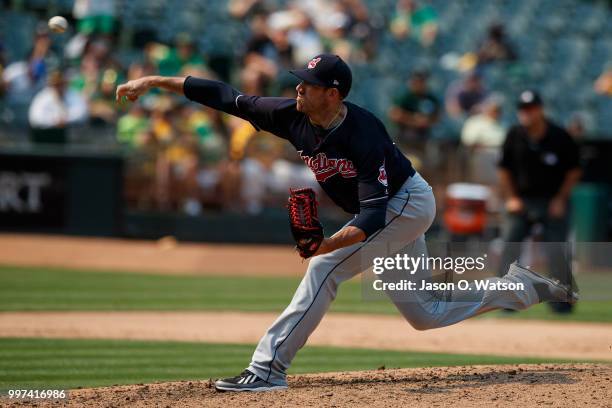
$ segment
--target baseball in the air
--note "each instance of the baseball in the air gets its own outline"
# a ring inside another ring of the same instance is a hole
[[[51,31],[52,31],[56,33],[62,33],[66,31],[68,27],[68,23],[66,19],[64,17],[60,16],[55,16],[48,20],[48,25]]]

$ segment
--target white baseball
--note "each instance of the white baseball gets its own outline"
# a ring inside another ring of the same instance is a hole
[[[66,19],[64,17],[60,16],[55,16],[48,20],[48,25],[51,31],[52,31],[56,33],[62,33],[66,31],[68,27],[68,23]]]

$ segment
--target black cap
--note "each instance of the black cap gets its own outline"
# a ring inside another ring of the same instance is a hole
[[[540,106],[543,104],[540,95],[536,91],[532,90],[524,90],[519,96],[517,103],[517,108],[520,109],[526,108],[534,106]]]
[[[339,56],[331,54],[320,54],[310,60],[305,69],[290,70],[291,73],[305,82],[321,86],[332,88],[337,88],[342,96],[346,97],[350,90],[352,82],[352,75],[349,67]]]

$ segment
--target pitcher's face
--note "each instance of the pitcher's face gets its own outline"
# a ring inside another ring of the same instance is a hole
[[[296,87],[297,94],[296,99],[296,106],[297,110],[306,114],[317,112],[327,109],[330,104],[330,99],[333,93],[338,91],[333,88],[328,88],[318,85],[312,84],[302,81]]]

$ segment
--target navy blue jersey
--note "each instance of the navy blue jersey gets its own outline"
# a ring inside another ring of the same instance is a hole
[[[224,83],[188,77],[184,85],[184,93],[190,99],[248,120],[256,127],[288,140],[296,149],[301,158],[313,172],[322,188],[336,204],[349,213],[358,214],[351,223],[364,231],[367,237],[384,225],[387,200],[395,194],[406,180],[415,173],[410,162],[394,145],[381,121],[368,111],[350,102],[345,102],[347,113],[343,121],[333,129],[327,130],[312,124],[306,114],[296,110],[296,100],[292,98],[264,97],[243,95]]]

